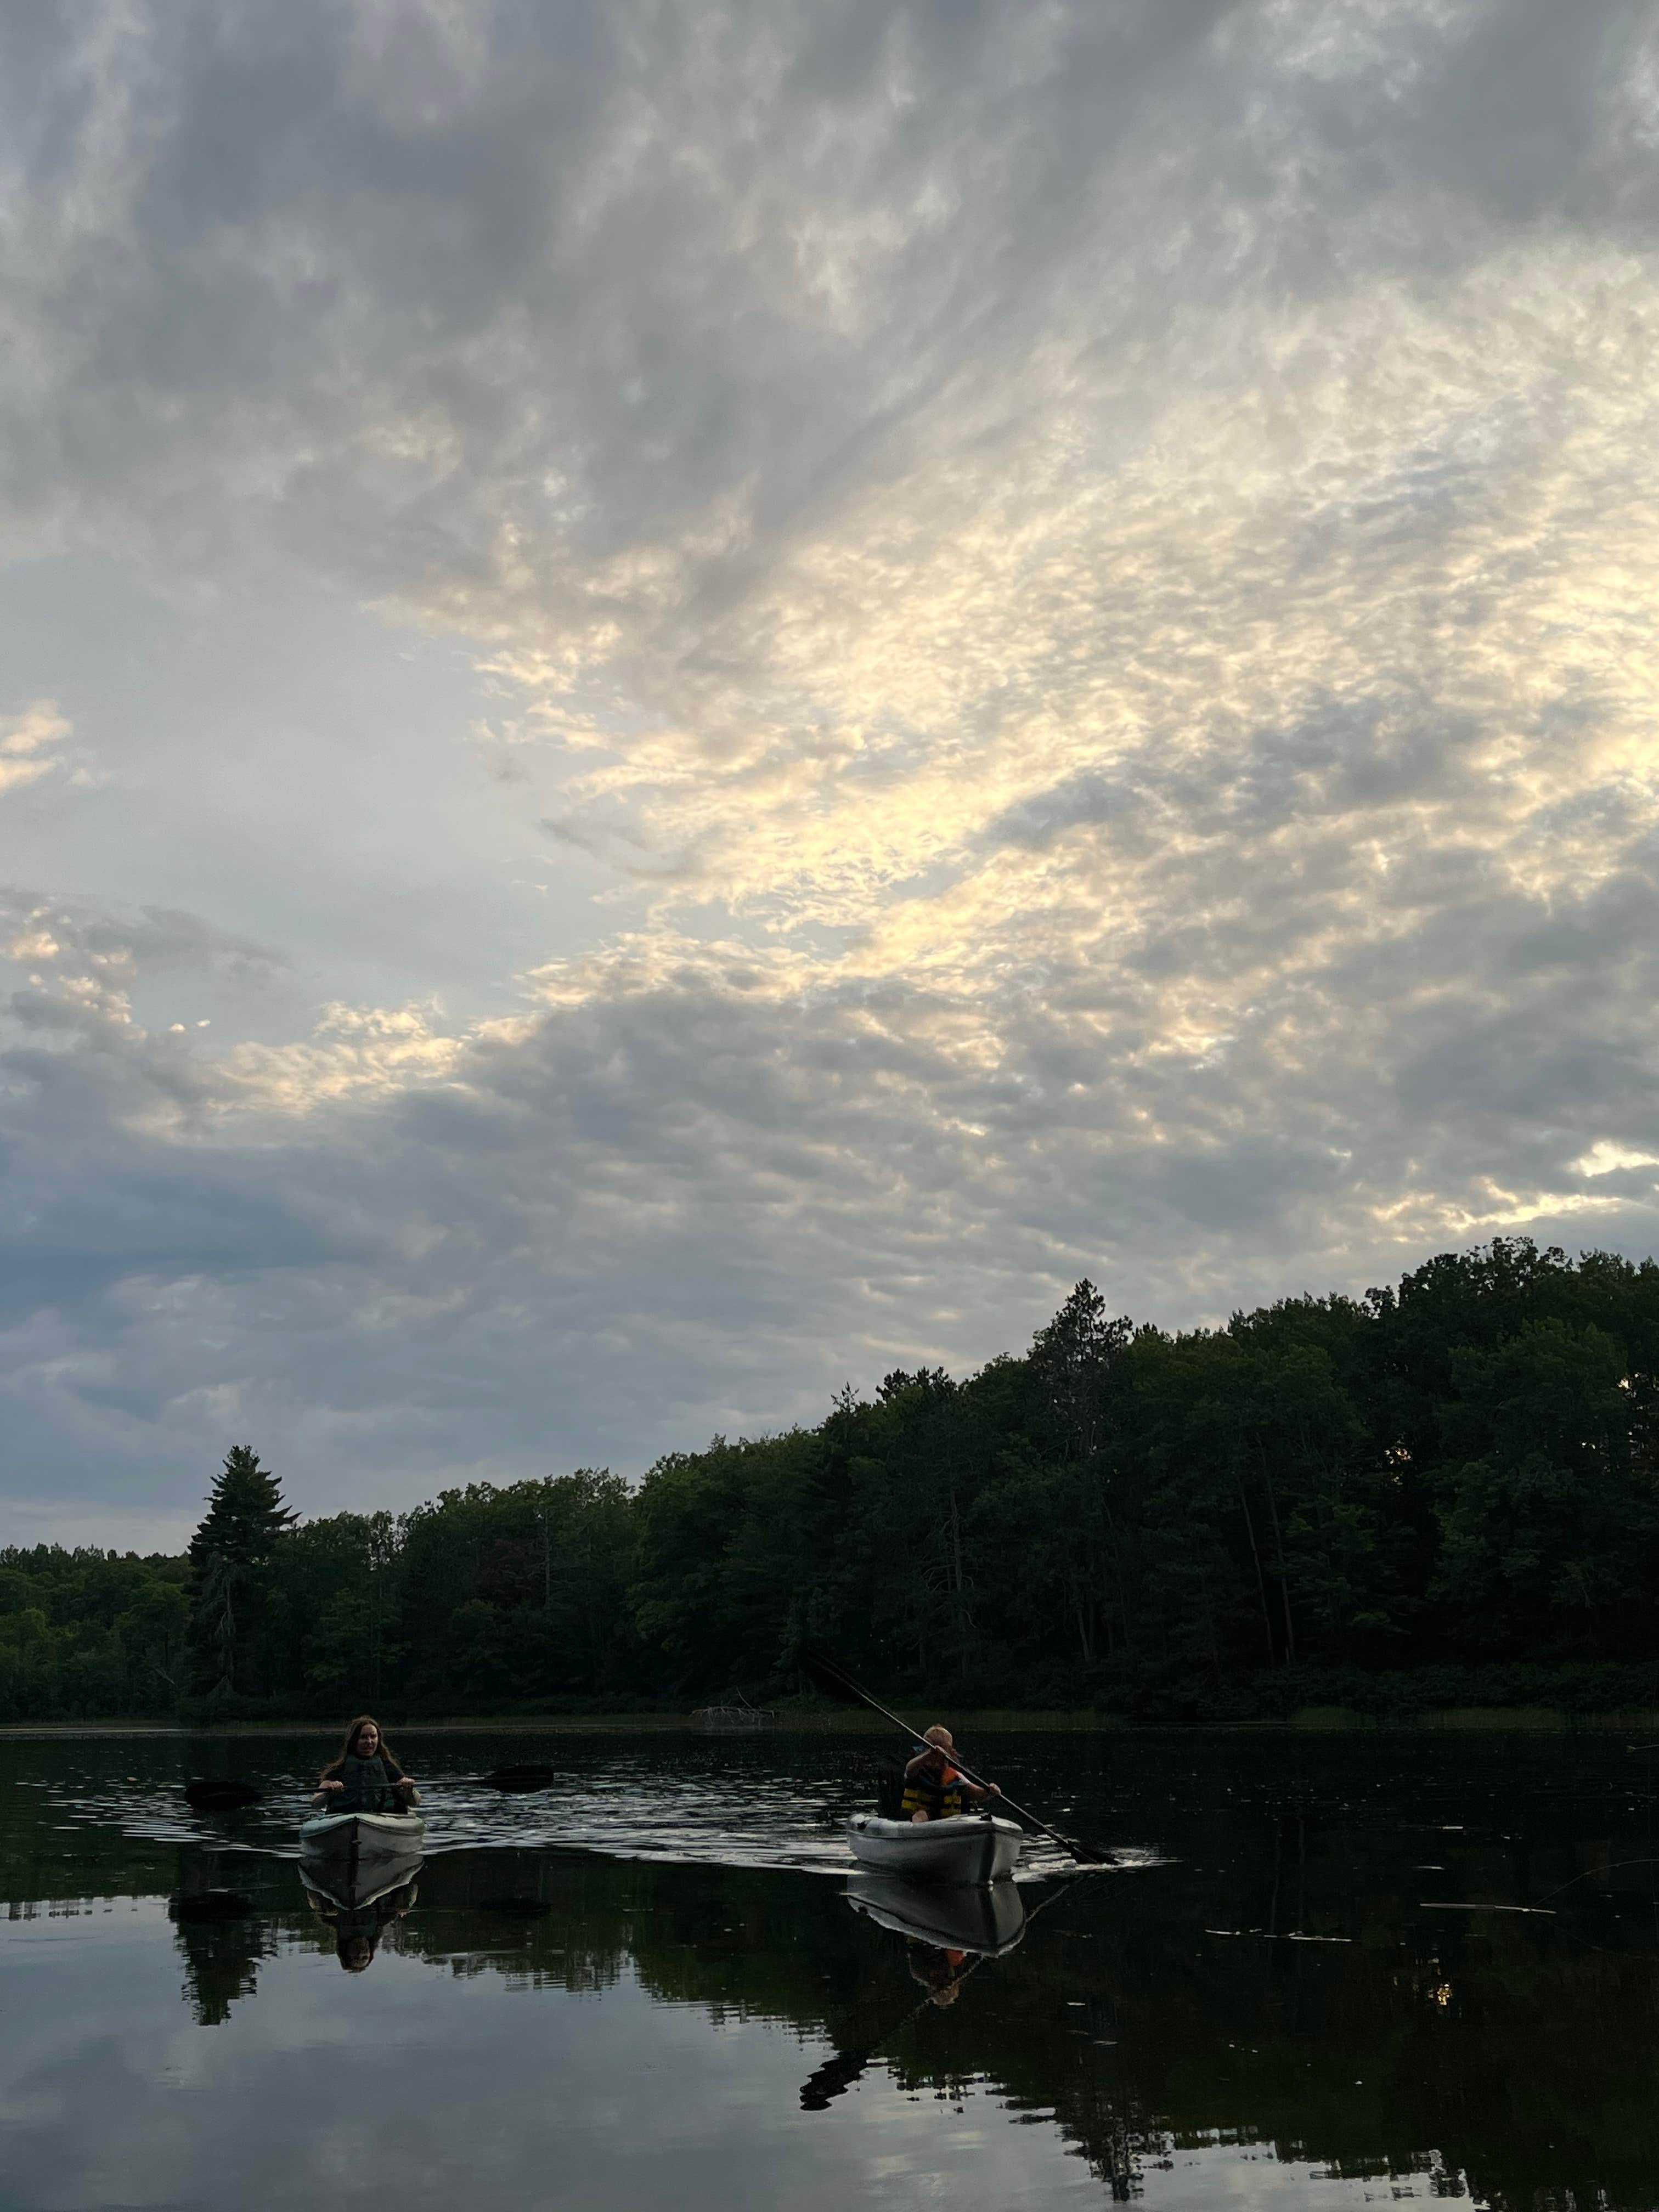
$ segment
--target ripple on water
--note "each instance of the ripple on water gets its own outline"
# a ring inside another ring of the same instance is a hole
[[[674,1777],[656,1765],[617,1764],[601,1774],[577,1774],[531,1796],[504,1796],[470,1775],[447,1775],[425,1763],[421,1782],[428,1852],[507,1846],[569,1849],[653,1862],[843,1874],[854,1863],[841,1827],[848,1813],[866,1808],[864,1793],[850,1794],[842,1778],[825,1778],[817,1795],[796,1776],[774,1778],[750,1766],[740,1774]],[[217,1847],[296,1857],[298,1823],[308,1808],[308,1778],[271,1775],[263,1804],[228,1814],[197,1814],[173,1789],[129,1779],[92,1790],[54,1793],[54,1803],[78,1826],[112,1826],[137,1840],[210,1843]],[[1020,1880],[1041,1880],[1077,1869],[1060,1848],[1032,1835],[1021,1858]],[[1125,1870],[1156,1856],[1127,1850],[1119,1856]]]

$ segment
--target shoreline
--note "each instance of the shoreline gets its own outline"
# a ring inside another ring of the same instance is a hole
[[[1576,1714],[1555,1706],[1452,1707],[1382,1719],[1346,1706],[1308,1706],[1281,1720],[1203,1720],[1179,1723],[1132,1723],[1093,1711],[1026,1711],[1004,1709],[968,1710],[951,1715],[951,1727],[963,1733],[1127,1735],[1186,1734],[1290,1735],[1363,1733],[1402,1735],[1468,1732],[1551,1734],[1659,1732],[1659,1708]],[[737,1740],[795,1734],[890,1735],[889,1725],[872,1715],[837,1711],[785,1713],[758,1728],[710,1728],[682,1713],[388,1718],[386,1726],[399,1735],[678,1735]],[[310,1735],[330,1741],[338,1734],[338,1723],[295,1718],[203,1725],[148,1722],[61,1720],[0,1724],[0,1741],[132,1738],[222,1739]]]

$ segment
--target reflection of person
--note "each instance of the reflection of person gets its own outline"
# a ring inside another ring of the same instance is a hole
[[[969,1970],[969,1954],[960,1949],[939,1949],[913,1940],[907,1942],[907,1961],[912,1978],[927,1990],[930,2002],[942,2008],[954,2003],[959,1996],[961,1985]]]
[[[362,1906],[347,1909],[307,1888],[307,1898],[312,1908],[335,1931],[337,1956],[343,1969],[349,1972],[363,1972],[373,1961],[381,1934],[390,1922],[406,1914],[416,1900],[417,1885],[411,1881]]]
[[[982,1787],[969,1782],[950,1761],[954,1741],[951,1731],[939,1723],[926,1729],[923,1741],[927,1747],[910,1760],[905,1769],[902,1816],[915,1823],[960,1815],[966,1800],[980,1802],[1001,1795],[997,1784]]]
[[[334,1812],[393,1813],[406,1810],[415,1796],[415,1784],[396,1759],[373,1717],[363,1714],[350,1723],[340,1756],[324,1769],[312,1802]]]

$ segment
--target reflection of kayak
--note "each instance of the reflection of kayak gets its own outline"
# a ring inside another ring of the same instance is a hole
[[[1012,1875],[1024,1841],[1024,1832],[1015,1823],[986,1814],[965,1815],[920,1823],[885,1820],[875,1815],[856,1814],[847,1824],[848,1840],[860,1864],[879,1872],[901,1875],[908,1880],[952,1885],[982,1885]]]
[[[416,1852],[411,1852],[395,1860],[378,1858],[371,1869],[361,1869],[354,1881],[349,1869],[302,1863],[300,1869],[301,1882],[312,1899],[320,1907],[326,1906],[349,1914],[362,1911],[415,1881],[424,1863]]]
[[[1009,1880],[973,1887],[909,1882],[898,1877],[859,1870],[848,1878],[847,1899],[854,1911],[896,1933],[943,1949],[994,1955],[1012,1948],[1023,1938],[1027,1914],[1018,1886]]]
[[[301,1851],[309,1855],[345,1856],[355,1850],[365,1856],[419,1851],[427,1825],[422,1816],[414,1813],[392,1814],[346,1813],[317,1815],[301,1821],[299,1831]]]

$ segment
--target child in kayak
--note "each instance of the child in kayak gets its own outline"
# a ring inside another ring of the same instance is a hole
[[[395,1814],[406,1811],[417,1796],[415,1784],[392,1753],[374,1717],[364,1715],[354,1720],[347,1732],[341,1755],[324,1769],[312,1802],[333,1813]]]
[[[901,1817],[915,1823],[960,1815],[964,1808],[964,1800],[984,1801],[1002,1794],[994,1784],[982,1787],[969,1781],[951,1763],[950,1755],[954,1747],[951,1732],[939,1723],[926,1729],[923,1741],[926,1747],[905,1767]]]
[[[906,1943],[907,1962],[912,1978],[927,1991],[929,2002],[942,2008],[956,2002],[963,1981],[979,1961],[961,1949],[940,1949],[913,1939]]]

